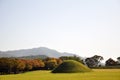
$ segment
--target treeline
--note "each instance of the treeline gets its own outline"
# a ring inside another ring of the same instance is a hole
[[[108,66],[117,66],[115,67],[120,66],[120,57],[118,57],[117,60],[118,61],[116,61],[111,58],[110,58],[107,60],[106,60],[105,64],[106,63],[105,65]]]
[[[53,69],[60,64],[65,60],[75,60],[79,62],[83,63],[80,57],[74,56],[61,56],[63,57],[56,58],[52,58],[48,57],[44,59],[40,60],[42,59],[27,59],[13,58],[0,58],[0,74],[15,74],[22,73],[27,71],[40,70],[52,70]]]
[[[91,68],[109,68],[109,65],[111,68],[111,65],[113,69],[114,68],[117,66],[118,69],[120,66],[120,57],[117,58],[117,61],[115,61],[111,58],[107,60],[106,59],[105,66],[102,66],[101,62],[104,58],[103,57],[98,55],[93,55],[95,56],[85,58],[81,58],[77,56],[64,56],[57,58],[51,58],[47,57],[47,58],[40,60],[42,59],[28,59],[12,58],[0,58],[0,74],[13,74],[22,73],[27,71],[38,70],[51,70],[53,69],[60,64],[65,60],[75,60]]]
[[[83,58],[83,63],[89,67],[92,68],[101,68],[99,67],[103,68],[102,67],[106,68],[104,67],[109,68],[109,66],[116,67],[117,65],[117,68],[120,67],[120,57],[117,58],[117,61],[116,61],[111,58],[109,58],[109,59],[105,61],[104,65],[100,62],[105,59],[103,57],[98,55],[93,55],[95,56],[85,58],[84,60]]]
[[[28,71],[37,70],[47,69],[45,70],[52,69],[58,65],[62,63],[62,60],[55,58],[47,58],[43,60],[37,59],[24,59],[10,58],[0,58],[0,74],[15,74],[24,72]]]

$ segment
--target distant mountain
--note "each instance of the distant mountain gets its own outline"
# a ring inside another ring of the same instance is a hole
[[[55,50],[44,47],[39,47],[39,48],[25,49],[18,50],[6,51],[0,51],[0,57],[20,57],[25,56],[29,56],[33,55],[31,56],[40,55],[44,55],[50,57],[57,57],[55,58],[62,56],[72,56],[76,54],[74,54],[65,52],[63,53],[59,52]]]
[[[30,56],[26,56],[18,57],[16,58],[25,59],[44,59],[48,57],[49,56],[43,55],[32,55]],[[13,58],[14,58],[14,57],[13,56]]]

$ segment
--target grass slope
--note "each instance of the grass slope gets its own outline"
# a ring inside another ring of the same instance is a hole
[[[11,75],[0,75],[0,80],[120,80],[120,69],[97,69],[93,70],[93,72],[85,73],[70,73],[72,74],[67,73],[59,74],[60,73],[54,74],[50,72],[52,71],[37,71],[29,72],[21,74]]]
[[[84,72],[88,72],[93,71],[91,69],[84,65],[79,62],[78,62],[74,60],[67,60],[65,61],[53,70],[52,73],[71,73]]]

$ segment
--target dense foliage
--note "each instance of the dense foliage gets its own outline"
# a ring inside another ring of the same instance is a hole
[[[23,59],[9,58],[0,58],[0,72],[1,74],[5,74],[16,73],[14,74],[21,72],[30,71],[31,70],[40,69],[40,68],[45,66],[44,63],[45,62],[40,61],[42,60],[36,59],[31,60]]]
[[[101,68],[99,69],[104,68],[119,68],[120,66],[120,57],[117,58],[117,61],[116,61],[111,58],[110,57],[107,61],[106,59],[105,66],[100,66],[101,61],[100,63],[100,61],[104,59],[103,58],[102,56],[94,55],[93,57],[89,57],[84,59],[84,60],[77,56],[62,56],[58,58],[50,58],[48,57],[41,60],[40,58],[35,59],[35,58],[12,58],[14,57],[8,58],[0,58],[0,74],[15,74],[28,71],[35,70],[51,70],[55,69],[58,65],[62,64],[64,61],[68,60],[72,60],[76,61],[81,64],[81,63],[88,66],[88,67],[93,68],[99,68],[97,69]]]
[[[53,69],[57,66],[62,63],[62,60],[57,58],[49,58],[49,57],[45,59],[42,61],[46,64],[45,65],[44,69],[48,70],[52,70]]]
[[[83,63],[82,59],[79,57],[75,55],[73,56],[61,56],[60,59],[64,61],[65,60],[73,60],[77,61],[81,63]]]
[[[105,62],[106,64],[106,66],[117,66],[118,65],[117,61],[116,61],[111,58],[110,58]]]
[[[25,59],[11,58],[0,58],[0,74],[9,74],[13,73],[16,74],[21,72],[32,71],[30,70],[35,70],[48,69],[46,70],[51,69],[52,69],[56,67],[57,66],[62,63],[62,60],[55,58],[47,58],[43,60],[37,59]]]
[[[98,55],[94,55],[94,56],[86,58],[84,62],[88,67],[99,67],[100,65],[100,61],[103,60],[103,57]]]

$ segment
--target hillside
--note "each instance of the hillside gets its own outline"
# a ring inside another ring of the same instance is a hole
[[[25,49],[18,50],[6,51],[0,51],[0,57],[20,57],[25,56],[29,56],[33,55],[31,56],[40,55],[44,55],[50,57],[57,57],[55,58],[62,56],[72,56],[76,54],[74,54],[65,52],[63,53],[59,52],[55,50],[44,47],[39,47],[39,48]]]

